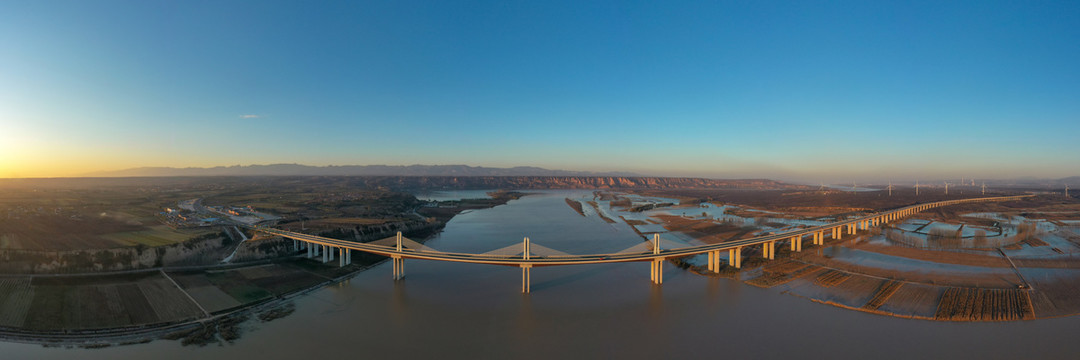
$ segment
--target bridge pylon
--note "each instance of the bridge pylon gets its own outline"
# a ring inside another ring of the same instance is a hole
[[[651,281],[655,284],[660,285],[663,281],[663,265],[664,259],[658,258],[650,261]],[[660,244],[660,236],[657,232],[653,237],[652,241],[653,245],[653,254],[657,255],[661,253]]]
[[[521,264],[522,274],[522,293],[530,293],[531,289],[531,264]],[[528,260],[531,258],[530,253],[531,252],[530,245],[530,241],[528,237],[525,237],[523,243],[523,259]]]
[[[393,264],[393,280],[400,280],[404,278],[404,258],[396,254],[391,256]],[[396,249],[399,254],[402,250],[402,234],[400,231],[396,233]]]

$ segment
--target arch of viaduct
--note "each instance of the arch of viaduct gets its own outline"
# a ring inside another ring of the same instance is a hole
[[[843,220],[819,226],[721,243],[665,249],[661,249],[659,234],[655,234],[642,251],[576,255],[569,254],[537,255],[529,239],[525,238],[519,251],[512,255],[487,253],[479,254],[444,252],[422,246],[402,237],[400,231],[395,237],[371,243],[361,243],[287,231],[263,226],[245,226],[253,230],[294,240],[296,250],[307,249],[309,257],[322,256],[323,262],[332,261],[337,251],[340,266],[351,263],[351,250],[365,252],[390,257],[393,263],[393,280],[401,280],[404,275],[404,259],[416,259],[499,265],[520,267],[522,271],[522,293],[530,292],[531,267],[628,262],[650,262],[651,281],[658,285],[663,283],[663,262],[669,258],[708,254],[708,271],[719,272],[721,268],[721,252],[728,251],[727,264],[736,268],[741,268],[743,247],[762,246],[762,257],[769,259],[774,259],[777,243],[787,243],[792,251],[801,252],[804,238],[809,237],[814,245],[823,245],[826,236],[838,241],[846,234],[853,235],[858,230],[865,230],[878,225],[891,222],[912,214],[937,207],[969,203],[1016,200],[1034,195],[1011,196],[962,199],[912,205],[853,219]]]

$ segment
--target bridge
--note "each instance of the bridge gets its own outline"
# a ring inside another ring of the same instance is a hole
[[[294,240],[294,249],[298,251],[306,248],[309,259],[321,255],[324,263],[334,260],[335,251],[338,256],[340,267],[351,263],[351,251],[360,251],[390,257],[393,263],[393,280],[401,280],[404,276],[404,259],[415,259],[512,266],[522,268],[522,293],[530,292],[531,272],[532,267],[631,262],[650,262],[651,281],[658,285],[663,283],[663,263],[666,259],[703,254],[707,254],[708,271],[719,272],[721,268],[721,252],[728,251],[727,265],[741,268],[743,248],[761,245],[763,258],[774,259],[777,243],[787,243],[792,251],[801,252],[804,238],[809,237],[813,245],[824,245],[826,236],[837,241],[845,235],[853,235],[858,231],[894,221],[915,213],[934,208],[959,204],[1017,200],[1035,195],[1022,195],[951,200],[913,205],[851,219],[843,220],[815,227],[796,229],[782,233],[766,235],[714,244],[664,248],[665,242],[655,233],[651,240],[615,253],[578,255],[566,253],[531,243],[527,236],[522,243],[479,254],[445,252],[436,250],[406,238],[399,231],[396,236],[367,243],[340,240],[261,226],[244,226],[253,230]]]

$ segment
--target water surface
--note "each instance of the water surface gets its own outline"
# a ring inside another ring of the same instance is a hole
[[[951,323],[895,318],[835,308],[770,289],[761,289],[730,280],[704,278],[667,266],[663,286],[651,285],[647,263],[534,268],[532,294],[521,295],[519,268],[409,260],[404,281],[392,282],[390,263],[384,263],[347,281],[296,299],[297,310],[291,316],[268,323],[251,322],[242,339],[228,346],[184,347],[173,341],[92,350],[44,348],[38,345],[0,343],[2,359],[193,359],[308,359],[324,356],[368,358],[440,358],[470,356],[477,358],[675,358],[680,357],[894,359],[929,358],[981,359],[1073,359],[1080,351],[1080,342],[1073,340],[1080,331],[1080,317],[1004,323]],[[625,224],[607,224],[597,217],[584,218],[565,205],[564,197],[592,193],[554,192],[526,197],[495,208],[475,211],[454,218],[440,236],[427,244],[439,250],[482,252],[520,243],[528,235],[534,243],[572,253],[614,252],[638,243],[642,239]]]

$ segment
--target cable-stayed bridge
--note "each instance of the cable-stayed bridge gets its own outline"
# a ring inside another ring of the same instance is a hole
[[[728,251],[727,264],[736,268],[741,268],[743,249],[750,246],[762,246],[762,256],[768,259],[774,259],[777,243],[787,244],[792,251],[801,251],[804,238],[809,237],[814,245],[823,245],[826,237],[836,240],[842,239],[845,234],[852,235],[859,230],[867,230],[880,224],[892,222],[912,214],[937,207],[970,203],[1016,200],[1035,195],[1021,195],[950,200],[913,205],[851,219],[843,220],[819,226],[792,230],[787,232],[731,241],[715,244],[689,246],[668,241],[655,234],[650,240],[617,252],[602,254],[571,254],[531,243],[528,237],[521,243],[478,254],[446,252],[437,250],[401,236],[400,232],[395,236],[367,243],[361,243],[287,231],[263,226],[246,226],[253,230],[294,240],[295,250],[307,249],[308,257],[322,256],[323,262],[333,261],[337,252],[339,264],[343,266],[351,263],[351,251],[359,251],[391,257],[393,264],[393,280],[401,280],[404,275],[404,259],[416,259],[498,265],[521,267],[522,271],[522,292],[529,293],[532,267],[628,262],[650,262],[651,280],[656,284],[663,284],[663,262],[669,258],[708,254],[708,271],[719,272],[721,268],[721,251]]]

